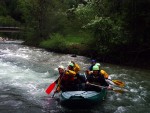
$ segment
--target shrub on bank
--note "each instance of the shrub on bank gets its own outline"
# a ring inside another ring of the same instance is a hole
[[[43,41],[40,43],[40,47],[50,50],[52,50],[58,52],[58,51],[62,52],[67,48],[66,43],[66,42],[63,36],[58,34],[56,34],[52,36],[47,40]]]
[[[73,35],[63,36],[59,34],[55,34],[53,35],[49,38],[50,39],[44,41],[40,43],[40,47],[44,48],[48,50],[57,52],[66,53],[70,53],[83,55],[84,53],[84,55],[88,52],[86,51],[90,48],[88,46],[90,41],[89,41],[91,38],[87,36],[86,38],[85,35],[83,36],[84,35],[80,36],[75,36]]]

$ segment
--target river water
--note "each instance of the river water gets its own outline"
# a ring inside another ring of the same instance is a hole
[[[69,54],[60,54],[46,51],[42,49],[27,46],[15,43],[1,43],[0,46],[0,113],[150,113],[150,70],[145,70],[137,68],[125,67],[116,65],[101,63],[103,69],[108,72],[112,79],[117,79],[125,82],[125,88],[129,91],[122,94],[112,91],[108,91],[107,99],[95,107],[84,109],[74,109],[66,108],[60,105],[58,98],[51,98],[52,94],[48,95],[45,93],[45,89],[54,81],[55,81],[58,76],[57,69],[58,65],[62,65],[67,66],[68,62],[72,60],[76,62],[80,65],[82,74],[87,68],[90,64],[90,59],[86,57],[81,56],[73,57]]]

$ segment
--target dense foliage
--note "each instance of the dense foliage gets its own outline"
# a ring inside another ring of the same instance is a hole
[[[20,26],[24,28],[24,32],[22,33],[22,37],[26,42],[26,44],[34,45],[47,48],[47,49],[59,51],[66,53],[72,53],[85,55],[96,58],[102,61],[107,62],[111,62],[123,64],[129,64],[133,66],[137,64],[141,64],[147,66],[150,62],[149,58],[150,46],[150,35],[149,31],[150,27],[150,0],[86,0],[0,0],[0,26]],[[79,42],[76,40],[79,39]]]

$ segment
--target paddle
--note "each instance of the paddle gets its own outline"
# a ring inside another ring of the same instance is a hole
[[[109,82],[110,84],[114,85],[114,84],[120,87],[124,87],[125,86],[125,83],[119,80],[104,79]],[[90,72],[87,70],[84,74],[85,75],[85,78],[87,78],[86,75],[89,75],[88,73]],[[112,81],[110,82],[110,81]],[[109,81],[108,80],[109,80]],[[112,82],[112,83],[111,83]]]
[[[108,81],[110,84],[114,85],[115,84],[116,85],[120,87],[124,87],[125,86],[125,83],[119,80],[111,80],[111,79],[106,79],[106,81]],[[114,84],[110,83],[110,81],[113,82]],[[109,80],[109,81],[108,80]]]
[[[52,96],[53,99],[54,97],[54,95],[58,92],[56,91],[55,93],[55,90]],[[59,87],[58,83],[56,89]]]
[[[56,82],[53,82],[53,83],[49,85],[49,87],[44,91],[48,94],[50,94],[54,88],[56,84]]]
[[[121,87],[124,87],[125,85],[125,83],[119,80],[112,80],[112,82],[113,82],[117,85]]]
[[[60,75],[60,78],[56,79],[58,80],[56,90],[55,89],[53,96],[52,94],[52,99],[56,93],[59,93],[56,91],[57,89],[60,85],[62,79],[64,75],[64,73],[61,77]]]
[[[110,88],[112,89],[108,89],[108,90],[112,90],[119,93],[123,93],[127,91],[128,90],[116,89]],[[106,86],[102,86],[90,83],[87,84],[101,88],[106,88],[107,90],[107,87]]]

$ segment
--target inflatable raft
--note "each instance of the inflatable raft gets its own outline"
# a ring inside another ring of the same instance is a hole
[[[107,89],[104,88],[100,91],[102,92],[90,91],[70,91],[62,92],[60,96],[60,102],[62,105],[69,106],[86,106],[93,105],[99,103],[105,99],[107,94]]]

